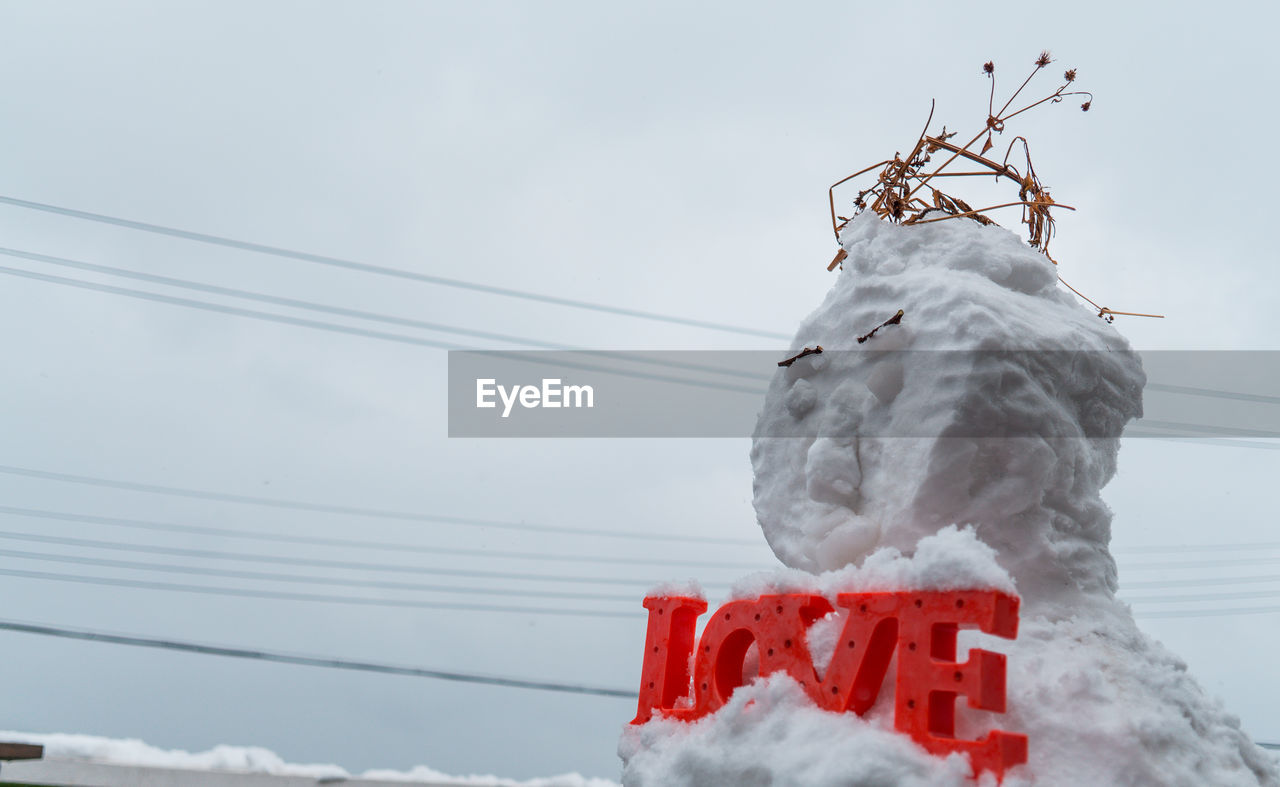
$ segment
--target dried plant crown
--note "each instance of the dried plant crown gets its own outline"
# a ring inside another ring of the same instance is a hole
[[[944,127],[936,136],[928,133],[933,117],[932,108],[923,132],[905,157],[896,152],[893,158],[873,164],[833,184],[829,190],[832,224],[837,238],[851,217],[836,216],[834,194],[835,187],[878,169],[874,184],[858,191],[853,203],[855,217],[869,208],[882,219],[901,224],[920,224],[964,217],[985,224],[995,224],[988,212],[1019,205],[1022,211],[1021,223],[1027,226],[1028,243],[1056,264],[1048,249],[1056,228],[1052,208],[1075,209],[1054,201],[1034,170],[1025,136],[1012,138],[1001,161],[986,156],[995,146],[994,136],[1002,135],[1008,121],[1044,103],[1058,103],[1068,96],[1085,96],[1081,109],[1087,112],[1092,105],[1092,93],[1071,89],[1078,75],[1075,67],[1064,71],[1062,84],[1045,96],[1014,109],[1014,103],[1036,75],[1054,61],[1046,49],[1034,60],[1034,69],[999,109],[994,108],[995,82],[995,61],[984,62],[981,70],[991,82],[987,118],[981,130],[962,146],[949,141],[956,135]],[[934,179],[992,177],[1017,184],[1018,200],[974,209],[960,197],[942,191]],[[1099,311],[1099,317],[1110,318],[1117,314],[1133,314],[1103,307],[1071,288]],[[980,168],[975,171],[957,171],[948,167],[960,160]],[[842,248],[828,267],[831,271],[847,257]],[[1017,147],[1022,169],[1010,162]],[[933,155],[946,154],[942,161],[934,166]],[[979,151],[972,150],[982,140]]]

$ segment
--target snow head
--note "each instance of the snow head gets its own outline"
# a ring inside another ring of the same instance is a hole
[[[844,269],[822,305],[800,325],[794,349],[821,344],[827,352],[799,359],[775,375],[758,422],[752,453],[757,517],[772,548],[786,565],[815,572],[855,564],[882,545],[911,553],[920,539],[952,524],[975,525],[981,539],[995,548],[1028,602],[1115,588],[1115,566],[1106,550],[1111,516],[1099,493],[1114,473],[1119,434],[1128,420],[1139,415],[1144,377],[1138,357],[1113,327],[1084,308],[1057,283],[1056,265],[1006,230],[962,219],[902,227],[863,213],[843,231]],[[906,316],[860,344],[856,341],[901,309]]]

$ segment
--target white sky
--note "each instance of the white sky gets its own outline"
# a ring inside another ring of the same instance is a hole
[[[938,122],[963,131],[980,126],[988,87],[979,66],[994,58],[1003,90],[1016,85],[1044,46],[1097,97],[1088,115],[1069,103],[1026,116],[1036,168],[1057,199],[1081,209],[1060,219],[1054,248],[1067,280],[1112,308],[1164,312],[1170,319],[1116,323],[1140,349],[1276,349],[1278,278],[1269,203],[1276,163],[1265,147],[1275,123],[1274,11],[1257,3],[1008,5],[824,3],[786,9],[763,3],[0,3],[0,194],[444,276],[787,333],[822,299],[832,252],[824,189],[837,178],[911,145],[935,97]],[[0,464],[232,493],[619,531],[649,530],[757,540],[754,546],[720,548],[365,519],[168,497],[0,475],[0,501],[11,506],[257,530],[464,547],[772,564],[752,514],[747,440],[450,441],[445,437],[445,352],[219,315],[0,275]],[[635,711],[630,702],[260,664],[0,634],[7,677],[0,688],[0,727],[143,738],[158,746],[200,749],[224,742],[268,746],[289,760],[526,776],[569,770],[616,777],[616,733]],[[255,600],[0,577],[7,619],[631,689],[638,678],[644,622]],[[760,340],[368,276],[0,206],[0,246],[455,325],[604,348],[770,348]],[[1136,554],[1138,547],[1273,542],[1280,451],[1128,440],[1109,489],[1123,581],[1270,575],[1280,563],[1280,550]],[[722,583],[741,571],[408,556],[137,531],[0,514],[0,531],[301,557],[636,578],[632,587],[490,581],[490,587],[635,594],[636,603],[475,598],[479,601],[635,610],[648,581],[696,576]],[[1278,614],[1144,620],[1262,740],[1280,740],[1274,661]],[[5,555],[0,568],[372,597],[465,600],[465,596],[276,584],[47,563]],[[0,539],[2,549],[314,574],[324,571],[148,556]],[[1276,606],[1280,581],[1201,589],[1276,594],[1202,607]],[[0,256],[1,266],[170,292]],[[1194,570],[1125,567],[1198,557],[1229,562]],[[467,584],[468,580],[332,571],[335,577]]]

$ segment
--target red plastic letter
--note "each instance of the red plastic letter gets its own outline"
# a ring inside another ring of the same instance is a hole
[[[689,684],[689,664],[694,645],[697,617],[708,608],[704,600],[687,597],[647,597],[643,605],[650,610],[649,615],[637,715],[631,724],[641,724],[651,719],[654,709],[663,710],[671,709],[678,699],[686,695]]]
[[[895,727],[934,754],[968,753],[975,774],[986,769],[1001,778],[1007,769],[1027,761],[1027,736],[994,729],[978,741],[955,738],[956,700],[963,693],[970,707],[1001,713],[1006,710],[1006,656],[975,647],[965,663],[957,663],[957,632],[964,627],[1011,639],[1017,635],[1019,598],[993,590],[844,593],[837,596],[837,604],[849,612],[826,673],[819,679],[807,645],[807,631],[814,622],[834,610],[827,598],[808,594],[776,594],[725,603],[707,622],[694,657],[696,618],[708,608],[703,600],[685,597],[647,597],[643,605],[650,610],[638,710],[633,724],[644,724],[657,712],[676,719],[693,720],[720,709],[744,681],[744,660],[752,644],[757,647],[761,677],[783,670],[792,676],[818,706],[831,711],[864,714],[872,707],[896,651]],[[693,697],[688,698],[691,662]]]
[[[1019,598],[992,591],[899,593],[899,639],[895,705],[895,727],[933,753],[967,752],[975,773],[986,769],[1001,777],[1008,768],[1027,761],[1027,736],[994,730],[979,740],[955,739],[955,703],[958,694],[965,694],[969,706],[1001,713],[1006,710],[1005,682],[1006,656],[977,648],[971,650],[968,661],[956,664],[958,628],[978,628],[984,632],[1011,639],[1017,636]]]
[[[808,691],[809,695],[820,707],[837,712],[851,711],[861,716],[874,704],[897,645],[897,625],[898,600],[895,594],[842,594],[837,597],[838,604],[850,610],[823,680]]]
[[[697,718],[717,710],[727,702],[734,689],[743,684],[744,659],[752,642],[756,644],[759,657],[759,674],[763,676],[779,671],[788,671],[802,681],[814,682],[813,669],[805,638],[808,626],[832,610],[830,603],[821,596],[801,594],[763,595],[754,600],[731,601],[722,606],[709,620],[699,641],[694,677],[695,706],[684,718]]]

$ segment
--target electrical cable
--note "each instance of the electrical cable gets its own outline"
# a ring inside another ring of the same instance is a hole
[[[643,614],[618,611],[552,607],[525,607],[457,602],[440,602],[399,599],[388,599],[261,590],[229,587],[221,587],[91,576],[62,574],[5,568],[0,568],[0,576],[148,590],[170,591],[209,595],[379,607],[551,615],[556,616],[643,619]]]
[[[99,632],[15,621],[0,620],[0,630],[84,641],[170,650],[198,654],[264,661],[286,664],[340,669],[428,678],[505,687],[635,699],[637,692],[618,689],[563,683],[400,666],[327,657],[290,654],[263,650],[204,644],[168,639]]]
[[[0,195],[0,202],[22,208],[50,213],[203,243],[362,272],[479,292],[686,326],[789,341],[791,336],[780,333],[597,303],[466,281],[376,265],[239,240],[223,236],[201,233],[36,202]]]
[[[1236,600],[1280,598],[1280,590],[1271,590],[1269,591],[1251,591],[1224,593],[1216,593],[1185,595],[1164,595],[1143,597],[1123,596],[1121,600],[1131,604],[1152,603],[1156,604],[1171,603],[1191,603]]]
[[[464,587],[393,581],[359,580],[328,576],[300,575],[154,563],[35,552],[20,550],[0,549],[0,556],[28,560],[100,567],[241,579],[272,582],[324,585],[343,587],[387,589],[473,595],[486,595],[525,598],[552,598],[595,601],[620,601],[635,604],[642,598],[638,595],[549,591],[502,588]]]
[[[598,584],[632,586],[641,586],[657,584],[651,580],[613,576],[596,577],[556,574],[538,574],[471,569],[451,567],[447,568],[288,556],[276,556],[193,548],[130,544],[100,540],[7,531],[0,531],[0,539],[6,539],[132,552],[195,558],[203,558],[281,565],[314,567],[385,573],[436,575],[488,579],[575,584]]]
[[[436,514],[397,511],[198,490],[186,488],[114,480],[98,477],[48,471],[0,464],[0,473],[40,479],[196,499],[364,517],[421,522],[431,522],[532,532],[544,532],[642,540],[661,540],[741,546],[759,546],[759,539],[735,539],[646,531],[621,531],[515,522]]]
[[[1271,557],[1243,558],[1196,561],[1172,561],[1141,563],[1131,563],[1127,562],[1121,565],[1124,571],[1152,570],[1170,570],[1224,567],[1242,565],[1270,564],[1280,562],[1280,555]]]
[[[254,310],[140,290],[0,266],[0,274],[35,280],[48,283],[240,317],[405,344],[457,351],[479,351],[479,348],[451,344],[428,339]],[[570,368],[699,388],[754,395],[762,394],[765,389],[751,388],[736,385],[669,376],[579,362],[560,357],[555,360],[555,366]],[[503,350],[487,350],[490,355],[526,362],[531,360],[529,356]]]
[[[540,349],[583,353],[627,362],[659,366],[703,373],[712,373],[737,377],[768,385],[772,371],[751,372],[693,363],[685,363],[666,358],[652,358],[636,353],[592,349],[548,342],[510,334],[499,333],[319,303],[312,301],[273,295],[90,263],[84,261],[9,248],[0,247],[0,255],[155,284],[303,310],[437,332],[451,333],[477,338],[523,345]],[[765,394],[765,388],[760,388],[758,393]]]
[[[1258,614],[1271,614],[1280,613],[1280,606],[1272,606],[1268,607],[1242,607],[1219,609],[1195,610],[1177,610],[1143,611],[1135,613],[1135,617],[1142,619],[1163,619],[1197,617],[1217,617]]]
[[[666,567],[676,566],[754,570],[764,570],[768,567],[758,562],[709,561],[687,560],[676,558],[646,558],[641,556],[593,555],[568,555],[559,553],[444,547],[405,543],[274,533],[252,530],[162,522],[0,505],[0,514],[49,520],[96,524],[161,532],[172,532],[282,543],[375,550],[396,552],[504,559],[601,564],[648,564]]]
[[[1113,553],[1121,555],[1219,551],[1239,551],[1272,550],[1280,549],[1280,542],[1236,542],[1234,543],[1198,544],[1164,545],[1144,545],[1125,547],[1116,549]]]
[[[1251,584],[1280,582],[1280,575],[1210,578],[1197,578],[1174,580],[1158,580],[1138,582],[1126,582],[1122,581],[1120,586],[1122,591],[1133,589],[1163,589],[1167,588]]]
[[[224,314],[393,342],[449,350],[479,351],[479,348],[450,344],[428,339],[248,309],[81,280],[0,266],[0,274],[41,281],[49,283]],[[685,386],[752,395],[765,394],[765,389],[639,372],[557,358],[554,365]],[[1280,450],[1280,445],[1211,437],[1185,438],[1167,434],[1130,430],[1129,437],[1158,438],[1184,442],[1191,441],[1260,449]],[[1212,434],[1225,430],[1222,426],[1157,421],[1147,421],[1151,428]],[[1269,438],[1280,437],[1280,432],[1231,428],[1230,432],[1246,436]],[[489,350],[490,355],[526,361],[531,359],[507,351]],[[699,371],[716,373],[737,374],[731,370],[697,367]],[[673,363],[649,358],[650,362],[669,366]],[[641,357],[622,356],[626,360],[635,361]],[[8,254],[12,250],[0,250],[0,254]],[[680,368],[694,365],[681,363]]]

